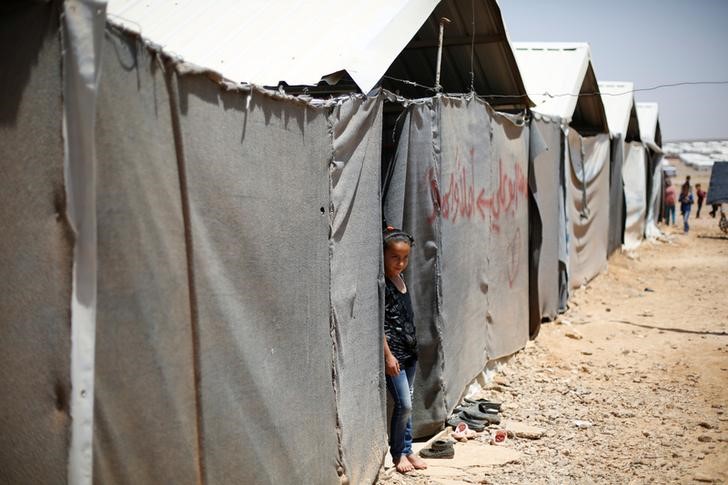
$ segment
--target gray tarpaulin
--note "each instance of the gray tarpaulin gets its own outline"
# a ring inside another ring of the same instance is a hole
[[[649,161],[647,165],[647,210],[645,226],[645,237],[652,239],[662,236],[662,231],[658,228],[657,223],[662,212],[662,204],[664,197],[664,187],[663,174],[661,166],[662,158],[662,154],[648,150]]]
[[[109,33],[103,45],[103,75],[99,90],[97,124],[98,287],[95,374],[94,479],[96,483],[119,483],[172,482],[180,484],[195,484],[199,475],[193,353],[184,222],[169,98],[161,65],[133,40]]]
[[[609,198],[610,208],[608,251],[608,255],[610,255],[620,248],[622,244],[624,231],[625,210],[624,203],[624,188],[622,172],[623,163],[625,155],[625,144],[621,135],[617,135],[611,140],[610,173],[610,194]]]
[[[324,209],[329,206],[328,164],[332,151],[326,113],[306,106],[277,101],[256,92],[250,97],[237,92],[224,92],[202,75],[178,77],[178,110],[173,113],[180,126],[181,150],[177,153],[186,172],[186,194],[188,199],[193,279],[193,327],[199,340],[199,398],[204,473],[209,483],[331,483],[337,480],[336,410],[332,377],[332,345],[329,323],[329,271],[328,220]]]
[[[644,237],[647,208],[647,195],[646,191],[647,177],[647,164],[645,148],[640,142],[632,142],[624,144],[624,159],[622,169],[625,199],[625,211],[624,244],[625,249],[632,250],[638,247]]]
[[[568,132],[569,157],[566,163],[566,192],[569,227],[569,284],[572,289],[588,282],[606,267],[609,221],[609,136],[604,134],[584,138],[573,129]]]
[[[408,106],[385,206],[388,221],[412,233],[417,241],[407,273],[414,303],[420,353],[415,387],[414,434],[423,435],[439,429],[469,382],[481,371],[488,360],[510,354],[523,346],[528,338],[528,128],[494,112],[482,101],[463,98],[437,97]]]
[[[714,162],[711,172],[711,174],[707,196],[706,205],[728,203],[728,162],[722,161]]]
[[[384,366],[381,348],[384,336],[380,311],[384,308],[379,288],[383,289],[381,235],[380,190],[382,98],[368,99],[354,98],[336,106],[331,115],[334,144],[333,161],[330,168],[331,192],[331,285],[332,319],[336,346],[337,398],[341,431],[341,441],[344,465],[350,484],[370,483],[379,471],[381,459],[387,448],[384,380],[382,370]]]
[[[563,244],[564,240],[559,233],[561,226],[559,222],[564,217],[558,213],[563,204],[559,204],[559,198],[563,193],[560,185],[561,143],[562,131],[559,123],[535,118],[531,123],[531,131],[537,130],[548,148],[533,159],[533,171],[535,179],[534,197],[536,201],[542,222],[542,242],[537,273],[537,279],[540,317],[552,319],[557,316],[559,308],[559,245]]]
[[[0,108],[0,276],[0,433],[0,484],[37,484],[66,483],[71,423],[69,406],[71,390],[70,363],[71,350],[70,319],[73,234],[66,216],[62,127],[62,94],[59,29],[59,3],[14,2],[0,7],[0,87],[2,93]]]

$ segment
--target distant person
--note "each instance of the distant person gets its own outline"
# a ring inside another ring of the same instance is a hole
[[[689,229],[689,225],[688,223],[691,207],[694,201],[693,196],[690,185],[686,182],[682,187],[682,189],[679,198],[681,213],[683,217],[684,225],[684,233],[688,233]]]
[[[425,469],[428,465],[412,451],[412,398],[417,359],[417,339],[411,297],[402,275],[408,264],[410,252],[414,239],[408,234],[398,229],[387,227],[383,235],[383,247],[385,279],[384,351],[386,386],[393,400],[393,413],[391,419],[389,438],[390,451],[397,472],[406,473],[416,469]]]
[[[711,217],[715,218],[717,213],[720,211],[721,205],[720,203],[715,203],[711,205],[712,209],[709,213],[711,216]]]
[[[675,216],[675,207],[677,199],[677,193],[676,188],[672,185],[672,181],[668,178],[665,183],[666,184],[665,191],[664,199],[665,209],[665,220],[667,225],[670,226],[670,216],[672,219],[672,225],[675,226],[676,225]]]
[[[696,215],[696,219],[699,218],[702,206],[707,194],[706,193],[705,191],[701,189],[701,184],[696,184],[697,208]]]
[[[683,190],[686,186],[688,188],[691,193],[692,193],[692,187],[690,182],[691,180],[691,176],[689,175],[687,175],[685,181],[682,186]]]

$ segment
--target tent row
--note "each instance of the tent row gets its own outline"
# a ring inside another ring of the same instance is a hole
[[[381,0],[341,21],[318,40],[305,30],[336,4],[281,13],[267,5],[231,6],[224,16],[200,2],[168,2],[69,0],[21,5],[0,15],[7,40],[0,49],[15,67],[2,73],[10,102],[0,106],[1,205],[0,312],[3,316],[2,433],[0,440],[0,483],[372,483],[386,451],[386,398],[383,371],[383,319],[382,218],[410,232],[416,241],[407,274],[417,318],[419,357],[414,416],[417,437],[435,433],[488,362],[513,354],[538,334],[539,325],[565,309],[571,292],[605,270],[608,257],[623,244],[630,249],[655,233],[662,188],[658,108],[633,103],[630,85],[598,84],[587,44],[511,44],[496,1],[480,0],[466,8],[456,1]],[[440,90],[434,87],[440,18],[456,19],[444,36]]]

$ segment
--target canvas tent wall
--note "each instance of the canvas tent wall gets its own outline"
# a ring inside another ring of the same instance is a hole
[[[559,292],[566,287],[560,284],[562,269],[560,262],[567,262],[567,235],[565,217],[563,173],[564,146],[562,132],[562,123],[559,118],[544,116],[534,111],[531,123],[531,138],[540,138],[546,148],[540,151],[531,150],[533,194],[540,220],[541,245],[534,280],[529,284],[536,287],[538,319],[556,319],[562,302],[567,298]]]
[[[634,83],[608,81],[599,84],[612,139],[611,172],[613,176],[610,183],[610,233],[608,253],[611,254],[623,241],[625,249],[635,249],[643,239],[647,208],[647,161],[645,151],[640,139],[639,125],[633,95]],[[623,238],[618,237],[623,233]]]
[[[27,3],[0,7],[0,29],[3,41],[0,45],[0,83],[3,87],[3,100],[0,106],[0,223],[4,233],[0,239],[0,262],[3,276],[0,280],[0,312],[2,324],[0,343],[0,387],[3,391],[0,397],[0,483],[56,483],[65,482],[71,426],[69,403],[71,392],[71,306],[74,233],[66,214],[64,182],[62,123],[62,85],[60,73],[61,46],[58,40],[59,23],[58,3]]]
[[[528,127],[521,117],[512,118],[495,112],[476,96],[442,96],[406,103],[406,113],[385,206],[387,220],[413,234],[416,240],[406,277],[412,292],[418,323],[419,361],[414,403],[415,436],[426,435],[440,429],[468,383],[480,373],[488,360],[511,354],[524,346],[528,338]]]
[[[564,228],[547,237],[557,238],[562,233],[566,234],[566,250],[558,254],[541,253],[544,258],[559,258],[560,270],[560,308],[565,308],[568,290],[589,281],[604,268],[606,262],[609,222],[609,141],[606,117],[600,96],[590,95],[599,91],[587,44],[541,43],[514,43],[514,50],[528,93],[536,105],[533,109],[535,113],[563,120],[562,138],[563,142],[563,198]],[[550,224],[558,228],[559,221],[544,221],[544,227]],[[536,185],[542,184],[542,180],[536,180]]]
[[[661,169],[661,161],[663,157],[662,148],[662,139],[659,121],[659,108],[657,103],[649,103],[641,102],[636,104],[636,110],[639,121],[642,141],[646,149],[648,162],[647,175],[647,212],[645,230],[645,236],[649,238],[659,237],[662,233],[656,225],[661,218],[664,194],[664,188],[663,173]]]
[[[3,71],[4,85],[14,88],[16,104],[3,105],[1,131],[3,209],[0,214],[3,226],[16,228],[0,244],[0,258],[7,273],[0,301],[7,328],[1,346],[6,360],[2,420],[6,444],[0,453],[0,483],[77,483],[283,483],[372,482],[378,472],[386,441],[382,368],[380,219],[370,208],[378,206],[382,98],[349,97],[325,103],[303,102],[246,86],[232,88],[212,73],[177,63],[139,38],[110,27],[104,31],[104,9],[94,1],[23,5],[3,20],[15,42],[2,44],[4,62],[11,51],[21,68]],[[64,14],[63,46],[57,33],[62,9]],[[17,187],[33,187],[26,196]]]

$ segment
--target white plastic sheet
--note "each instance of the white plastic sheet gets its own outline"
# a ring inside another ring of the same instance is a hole
[[[633,250],[639,246],[644,237],[647,208],[647,164],[645,148],[641,143],[636,142],[624,144],[624,151],[625,155],[622,169],[625,199],[625,208],[626,214],[624,232],[624,249]]]
[[[606,268],[609,219],[609,136],[604,134],[584,138],[571,129],[568,134],[569,156],[565,167],[566,181],[566,193],[569,230],[569,284],[572,289],[587,283]]]

